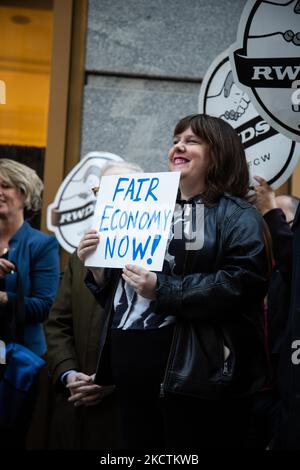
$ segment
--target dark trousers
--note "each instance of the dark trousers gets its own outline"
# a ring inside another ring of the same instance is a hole
[[[201,399],[182,396],[168,395],[162,404],[164,420],[164,428],[166,447],[169,451],[192,451],[196,452],[207,449],[240,449],[244,448],[249,424],[250,408],[250,403],[248,399],[205,400]]]
[[[264,450],[273,445],[272,443],[278,432],[278,425],[280,409],[280,402],[276,391],[270,390],[267,390],[256,393],[253,397],[251,411],[251,418],[247,442],[247,448],[251,449]]]
[[[139,450],[158,451],[162,450],[175,451],[192,451],[197,452],[203,449],[240,449],[245,448],[245,443],[249,426],[250,406],[248,400],[227,400],[211,401],[181,396],[170,395],[160,399],[156,396],[139,397],[136,395],[126,396],[122,393],[120,397],[121,409],[121,418],[124,440],[124,448],[128,450]]]
[[[120,407],[121,426],[123,438],[122,449],[156,451],[168,449],[169,451],[210,449],[215,448],[243,448],[249,426],[250,404],[249,399],[243,399],[211,401],[177,395],[168,395],[163,398],[159,398],[160,386],[163,380],[172,337],[172,328],[162,328],[161,331],[144,330],[114,331],[111,336],[111,366],[114,382],[117,387],[117,396]]]
[[[122,447],[127,450],[162,449],[164,444],[163,419],[160,407],[159,393],[160,385],[163,380],[173,334],[173,326],[152,330],[111,330],[111,344],[110,353],[113,382],[117,388],[116,395],[120,410],[120,423],[122,438]]]
[[[0,428],[0,449],[7,450],[12,449],[17,450],[21,450],[26,448],[26,439],[32,416],[35,404],[38,391],[38,379],[36,379],[34,383],[26,394],[23,405],[22,410],[17,420],[13,426],[7,429]],[[5,403],[0,405],[5,407]]]

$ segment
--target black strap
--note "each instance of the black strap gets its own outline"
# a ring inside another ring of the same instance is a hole
[[[22,279],[16,266],[15,267],[15,272],[17,277],[16,281],[16,285],[15,298],[14,298],[11,306],[10,319],[9,332],[10,336],[9,340],[15,342],[22,344],[24,343],[25,316],[25,309],[23,289]]]

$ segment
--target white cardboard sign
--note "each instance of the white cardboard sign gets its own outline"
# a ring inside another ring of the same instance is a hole
[[[85,262],[85,266],[98,267],[122,268],[127,264],[134,264],[153,271],[162,271],[164,257],[174,211],[180,176],[180,172],[162,172],[160,173],[147,173],[106,176],[102,177],[93,219],[92,227],[98,231],[100,236],[100,242],[95,252],[90,255]]]

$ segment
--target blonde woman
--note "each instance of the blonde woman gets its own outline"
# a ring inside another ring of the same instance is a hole
[[[38,211],[41,206],[41,195],[43,188],[43,184],[35,171],[24,165],[9,159],[0,159],[0,339],[8,342],[12,339],[11,322],[12,313],[17,297],[17,271],[22,281],[24,298],[25,316],[24,337],[18,340],[28,348],[40,356],[46,352],[46,344],[43,329],[43,323],[47,317],[58,287],[59,275],[59,268],[58,245],[56,239],[32,228],[25,218],[28,213]],[[16,428],[8,433],[0,429],[1,445],[5,442],[9,448],[20,448],[24,446],[25,438],[30,419],[30,412],[17,423]],[[31,397],[32,406],[35,397]],[[6,404],[0,403],[0,407]]]

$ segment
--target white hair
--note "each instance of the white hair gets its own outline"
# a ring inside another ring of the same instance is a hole
[[[104,175],[109,169],[114,168],[123,168],[129,171],[137,173],[143,173],[143,169],[141,167],[134,163],[125,161],[111,161],[107,163],[102,167],[101,171],[101,175]]]

